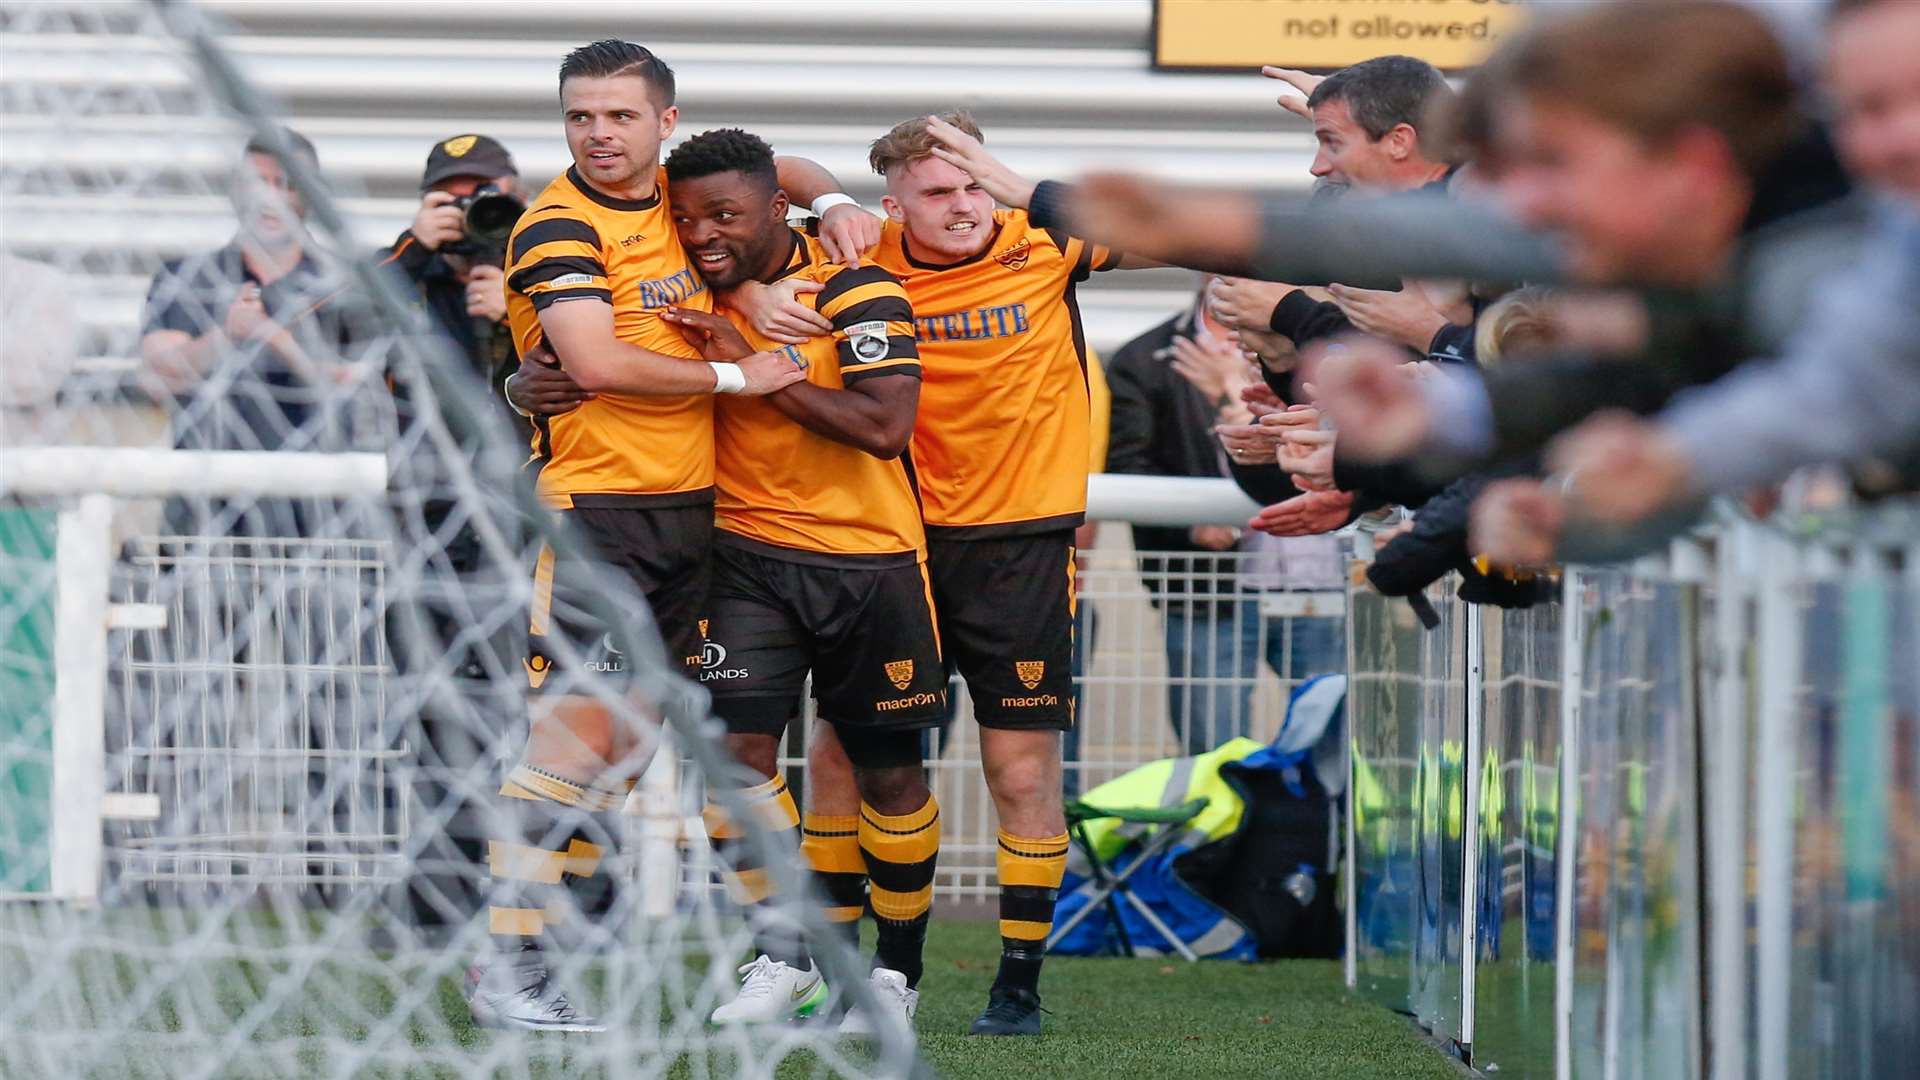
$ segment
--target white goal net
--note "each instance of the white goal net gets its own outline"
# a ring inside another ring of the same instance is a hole
[[[866,989],[865,966],[820,920],[796,858],[778,851],[737,792],[751,783],[726,760],[702,690],[673,673],[641,599],[618,579],[597,587],[587,614],[631,628],[619,682],[559,642],[570,692],[609,709],[635,746],[608,774],[618,803],[605,813],[555,817],[544,840],[573,889],[502,869],[502,782],[518,760],[528,721],[525,635],[543,551],[581,552],[519,476],[526,443],[484,371],[443,342],[382,270],[318,168],[245,84],[190,4],[7,0],[0,7],[0,820],[0,1077],[905,1075],[918,1069],[910,1032],[892,1023],[872,1042],[836,1039],[834,1014]],[[773,882],[773,923],[805,930],[836,1001],[803,1023],[713,1027],[708,1013],[733,995],[753,934],[723,890],[708,886],[713,860],[698,821],[709,787]],[[546,973],[604,1032],[501,1031],[475,1023],[469,985],[514,935],[545,933]],[[536,930],[493,914],[518,911]]]

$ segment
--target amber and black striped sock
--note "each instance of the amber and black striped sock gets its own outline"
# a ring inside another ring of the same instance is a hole
[[[876,965],[904,973],[909,987],[916,987],[924,968],[923,956],[931,903],[932,887],[940,841],[939,806],[930,792],[923,806],[905,815],[883,815],[863,802],[859,822],[859,841],[870,883],[870,903],[877,923]]]
[[[1064,876],[1069,840],[1067,833],[1041,838],[1017,837],[1003,830],[998,833],[997,864],[1000,888],[1000,930],[1004,949],[994,989],[1022,989],[1036,993],[1046,940],[1051,928],[1059,887]]]
[[[586,905],[582,899],[612,841],[606,814],[621,797],[612,790],[578,784],[523,764],[512,771],[500,789],[506,820],[498,837],[488,842],[488,870],[493,883],[488,913],[489,931],[496,952],[515,952],[548,944],[552,933],[572,922]]]
[[[804,968],[811,965],[811,959],[796,924],[775,910],[775,892],[767,870],[752,846],[744,842],[744,834],[717,803],[709,803],[704,813],[706,826],[734,901],[745,909],[758,951],[778,961]],[[777,776],[740,792],[754,816],[772,835],[773,847],[780,852],[797,854],[800,844],[800,816],[783,776]]]
[[[859,949],[860,922],[866,906],[867,866],[860,846],[859,827],[860,818],[856,815],[835,816],[807,813],[803,819],[802,851],[824,903],[826,920],[842,934],[855,950]]]

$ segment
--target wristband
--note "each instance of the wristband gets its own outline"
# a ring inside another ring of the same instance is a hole
[[[724,363],[710,362],[709,366],[713,369],[717,381],[712,392],[716,394],[728,394],[739,393],[746,388],[746,378],[739,365],[732,363]]]
[[[833,192],[821,196],[813,201],[810,206],[811,212],[817,217],[824,217],[825,213],[837,206],[846,205],[859,206],[858,202],[850,196],[840,192]]]
[[[517,372],[507,375],[502,384],[503,396],[511,408],[518,414],[531,420],[535,418],[535,414],[523,408],[512,400],[510,393],[511,383]]]

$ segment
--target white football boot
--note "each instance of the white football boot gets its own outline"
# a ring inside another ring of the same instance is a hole
[[[812,1016],[828,998],[827,987],[815,964],[803,970],[763,954],[737,970],[743,977],[741,987],[735,999],[716,1008],[711,1015],[710,1022],[716,1024],[782,1022]]]
[[[537,951],[529,950],[513,957],[489,957],[468,968],[465,991],[473,1021],[484,1028],[542,1031],[598,1033],[607,1030],[604,1024],[574,1008],[564,993],[552,984],[548,968]]]
[[[872,995],[876,1000],[879,1008],[902,1019],[911,1031],[919,995],[917,990],[908,987],[906,977],[900,972],[885,968],[875,968],[870,975],[869,982]],[[872,1038],[878,1036],[881,1025],[861,1003],[856,1003],[844,1016],[838,1030],[839,1035]]]

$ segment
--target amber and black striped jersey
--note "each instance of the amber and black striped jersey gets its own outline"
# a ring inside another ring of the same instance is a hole
[[[611,303],[618,340],[697,363],[700,355],[660,313],[672,305],[710,312],[712,297],[680,243],[666,204],[667,177],[660,168],[655,196],[645,200],[621,200],[595,191],[571,169],[544,189],[520,219],[510,239],[506,275],[509,321],[520,355],[545,339],[537,317],[552,304],[589,298]],[[549,505],[564,507],[580,502],[664,505],[705,501],[713,484],[713,397],[708,394],[650,398],[601,393],[570,413],[537,419],[533,447],[540,494]]]
[[[762,398],[725,396],[716,403],[716,521],[721,542],[741,542],[767,556],[826,564],[914,562],[925,556],[919,507],[903,460],[884,460],[807,430]],[[834,331],[797,346],[765,340],[737,316],[730,316],[753,348],[782,354],[804,368],[812,384],[834,390],[877,375],[920,375],[908,298],[897,278],[877,266],[850,268],[833,263],[815,239],[797,233],[789,263],[777,280],[795,276],[823,284],[821,292],[799,298],[833,323]]]
[[[1118,254],[1053,230],[1034,227],[1023,210],[999,210],[994,215],[996,235],[979,256],[957,265],[939,266],[918,262],[907,253],[902,227],[889,221],[873,260],[900,278],[912,303],[924,382],[911,454],[929,536],[1019,535],[1076,526],[1085,518],[1089,415],[1085,341],[1075,294],[1076,283],[1118,264]]]

